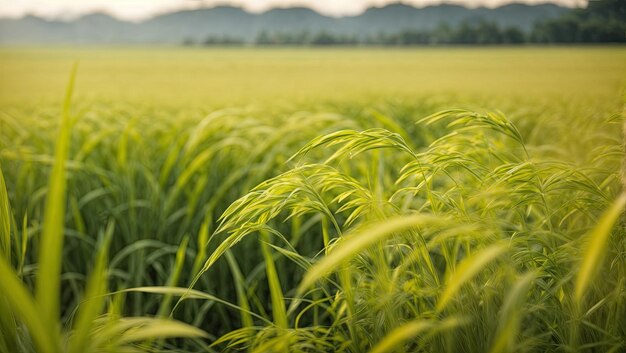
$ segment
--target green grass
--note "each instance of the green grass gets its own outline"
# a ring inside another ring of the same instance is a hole
[[[0,48],[0,291],[0,352],[226,352],[619,352],[626,349],[626,240],[622,173],[626,52],[622,47],[460,48],[405,50],[340,49],[212,50],[160,48]],[[66,87],[73,59],[80,60],[74,91]]]
[[[250,104],[265,105],[268,100],[281,103],[296,101],[317,104],[321,101],[367,100],[394,97],[413,99],[417,96],[456,95],[473,103],[476,96],[490,99],[507,98],[513,96],[551,100],[585,99],[592,101],[614,97],[622,92],[626,79],[626,48],[618,47],[547,47],[382,49],[361,48],[329,49],[260,49],[138,48],[105,48],[97,47],[75,48],[52,47],[48,48],[0,48],[0,103],[56,102],[60,100],[58,92],[64,87],[71,61],[79,61],[81,68],[77,81],[77,98],[155,105],[216,107]]]

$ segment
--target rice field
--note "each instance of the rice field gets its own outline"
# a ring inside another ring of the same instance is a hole
[[[0,352],[621,352],[626,350],[626,246],[624,174],[624,104],[626,84],[626,49],[622,47],[429,48],[405,50],[327,49],[37,48],[0,48]]]

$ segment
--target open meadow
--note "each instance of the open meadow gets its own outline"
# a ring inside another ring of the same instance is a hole
[[[623,177],[626,82],[626,46],[550,47],[449,47],[410,49],[311,48],[41,47],[0,47],[0,352],[394,352],[626,352],[626,196]]]

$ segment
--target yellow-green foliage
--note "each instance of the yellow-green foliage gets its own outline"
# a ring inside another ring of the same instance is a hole
[[[378,50],[366,49],[203,50],[164,48],[5,48],[0,50],[0,336],[1,352],[142,352],[163,351],[204,352],[242,351],[259,352],[616,352],[626,350],[626,250],[620,170],[623,157],[623,93],[626,65],[624,48],[547,48]],[[60,104],[72,59],[80,59],[75,100]]]
[[[57,47],[39,48],[0,48],[0,103],[7,104],[39,102],[60,102],[62,97],[58,93],[67,80],[69,62],[79,61],[81,69],[77,81],[77,99],[104,100],[111,103],[130,101],[136,105],[221,107],[251,103],[261,105],[269,103],[305,102],[317,104],[322,100],[355,100],[366,102],[373,99],[402,97],[412,100],[417,96],[457,95],[456,102],[479,103],[474,98],[478,96],[490,99],[515,97],[516,101],[527,103],[529,98],[549,101],[581,99],[591,104],[599,99],[615,97],[626,80],[626,47],[527,47],[387,49],[357,48],[322,49],[290,48],[230,48],[220,49],[149,47],[104,48],[96,47],[72,48]]]

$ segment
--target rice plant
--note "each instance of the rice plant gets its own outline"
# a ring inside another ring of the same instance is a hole
[[[316,104],[294,108],[232,108],[208,111],[106,104],[96,101],[72,101],[72,83],[59,118],[58,107],[18,108],[1,112],[0,149],[0,352],[150,352],[173,351],[196,352],[618,352],[626,349],[626,259],[623,177],[620,170],[624,158],[621,103],[610,105],[614,111],[593,112],[576,103],[522,107],[510,102],[494,104],[505,111],[449,109],[455,100],[378,101],[365,108],[360,103]]]

